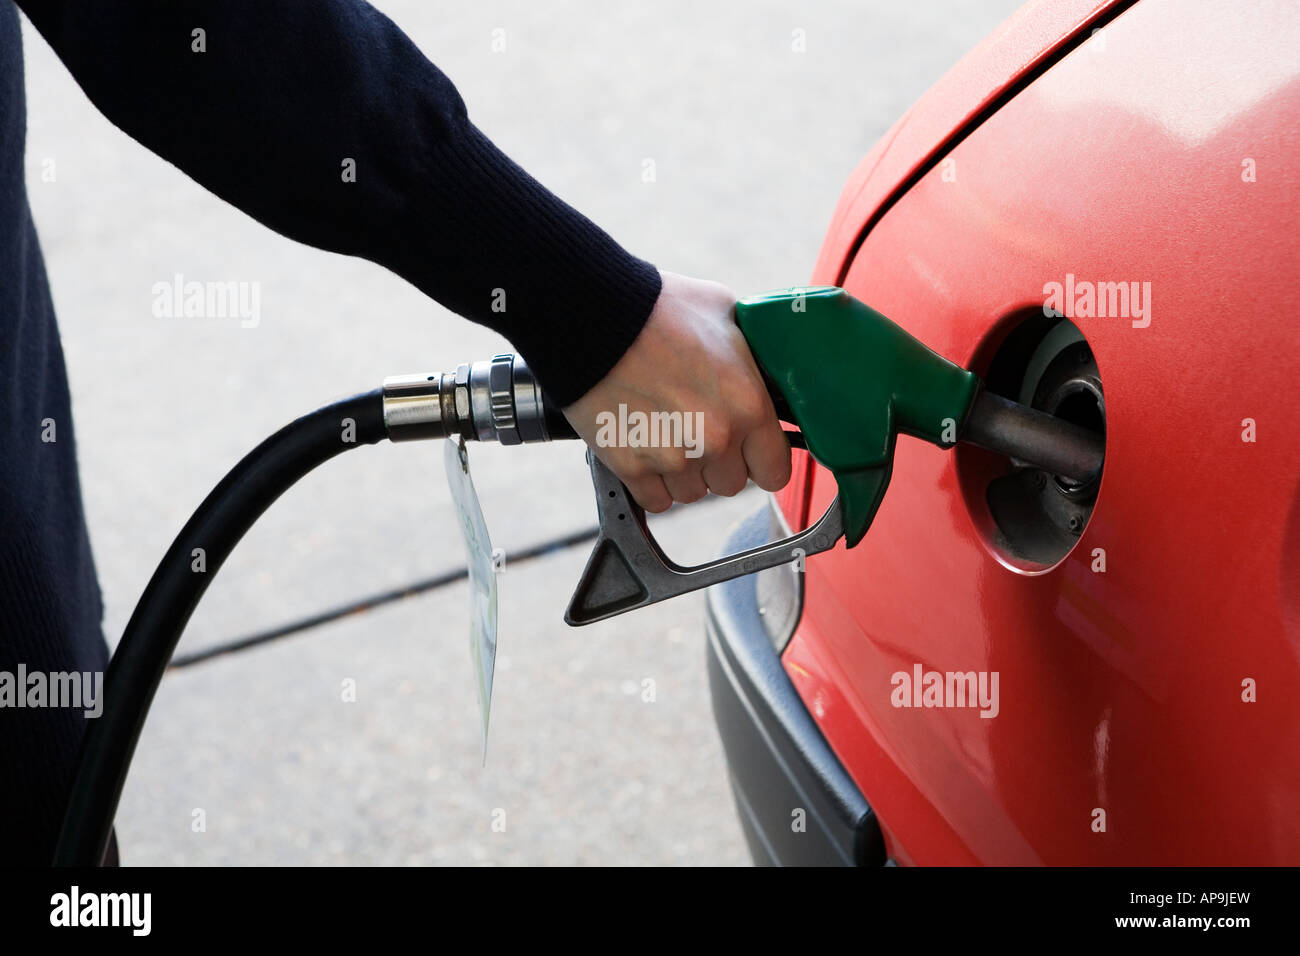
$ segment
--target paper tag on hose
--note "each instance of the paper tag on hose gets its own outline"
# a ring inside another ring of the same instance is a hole
[[[502,557],[493,551],[488,531],[469,470],[467,449],[462,438],[446,441],[444,458],[448,482],[456,508],[466,552],[470,598],[470,645],[482,721],[483,757],[485,764],[497,637],[497,569]]]

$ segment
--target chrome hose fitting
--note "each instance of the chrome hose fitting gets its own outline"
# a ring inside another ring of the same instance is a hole
[[[384,419],[390,441],[405,441],[460,436],[467,440],[495,441],[508,445],[549,441],[545,401],[540,387],[521,356],[506,353],[472,363],[461,364],[455,371],[440,374],[395,376],[385,379],[382,387]]]

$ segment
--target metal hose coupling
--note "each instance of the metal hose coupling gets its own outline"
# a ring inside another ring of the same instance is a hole
[[[382,388],[384,421],[390,440],[395,442],[459,436],[468,441],[496,441],[507,446],[573,437],[559,410],[549,405],[536,379],[520,355],[498,354],[490,359],[461,364],[453,373],[393,376],[384,380]]]

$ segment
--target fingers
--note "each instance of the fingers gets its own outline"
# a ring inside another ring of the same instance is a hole
[[[674,499],[666,487],[664,479],[659,474],[639,477],[622,477],[623,482],[638,504],[647,512],[658,513],[668,510]]]
[[[789,481],[791,470],[790,447],[783,431],[774,419],[749,431],[738,445],[705,457],[699,461],[683,456],[660,456],[653,462],[642,461],[638,467],[629,467],[621,477],[633,496],[646,511],[656,513],[666,510],[673,502],[690,503],[700,500],[710,493],[730,497],[743,490],[751,478],[766,491],[778,491]]]
[[[667,510],[673,502],[690,503],[704,498],[709,491],[697,462],[684,457],[678,458],[669,458],[627,469],[634,474],[627,477],[620,475],[628,489],[640,505],[648,512],[657,513]]]
[[[703,480],[713,493],[723,496],[732,496],[740,492],[746,485],[749,477],[745,461],[738,449],[734,449],[707,461],[702,472]]]
[[[663,482],[673,501],[685,503],[695,502],[705,497],[709,491],[705,479],[698,468],[689,468],[676,473],[663,475]]]
[[[749,475],[763,489],[770,492],[778,491],[788,483],[791,475],[791,456],[789,442],[779,424],[773,418],[771,422],[753,430],[746,437],[742,445],[743,459]]]
[[[731,496],[739,493],[751,478],[763,489],[770,492],[778,491],[788,483],[791,473],[790,447],[782,429],[774,423],[771,427],[764,426],[749,433],[737,450],[711,460],[703,467],[702,476],[710,491],[721,496]]]

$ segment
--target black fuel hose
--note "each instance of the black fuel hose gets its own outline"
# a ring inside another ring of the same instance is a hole
[[[323,407],[290,423],[243,458],[210,493],[170,546],[135,608],[106,673],[102,713],[86,733],[54,858],[55,866],[98,866],[103,860],[128,769],[154,695],[191,614],[219,568],[249,528],[277,498],[310,471],[340,453],[387,438],[382,390],[376,390]]]

